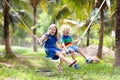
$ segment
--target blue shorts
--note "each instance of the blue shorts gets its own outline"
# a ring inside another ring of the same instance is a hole
[[[54,61],[55,60],[59,59],[59,56],[55,55],[57,51],[62,51],[62,50],[56,47],[52,48],[47,48],[45,49],[46,55],[47,58],[51,57]]]
[[[70,46],[67,48],[68,50],[69,51],[71,52],[72,51],[78,52],[78,47],[76,46]]]

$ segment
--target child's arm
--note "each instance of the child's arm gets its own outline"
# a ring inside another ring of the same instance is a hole
[[[44,34],[43,36],[39,38],[35,35],[32,36],[37,40],[39,40],[37,41],[41,44],[39,45],[43,45],[43,42],[46,41],[47,38]]]
[[[68,51],[64,43],[62,43],[62,47],[64,48],[67,53]]]
[[[61,45],[59,45],[59,42],[56,42],[56,47],[61,48]]]
[[[73,43],[78,42],[80,39],[81,38],[74,40]]]
[[[82,38],[79,38],[75,40],[72,42],[74,43],[82,40]]]
[[[43,36],[38,39],[42,42],[45,42],[47,40],[47,36],[44,34]]]

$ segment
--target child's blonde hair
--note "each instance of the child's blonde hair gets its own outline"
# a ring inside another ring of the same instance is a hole
[[[49,30],[54,27],[56,28],[55,36],[57,39],[58,35],[58,30],[56,24],[51,24],[48,29]]]
[[[63,33],[65,29],[69,29],[70,30],[70,34],[72,29],[70,26],[66,25],[65,24],[62,28],[62,33]]]

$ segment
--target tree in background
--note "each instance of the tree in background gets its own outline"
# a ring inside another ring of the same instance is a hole
[[[3,36],[4,35],[3,32],[3,23],[2,25],[3,19],[3,14],[2,5],[2,1],[0,1],[0,31],[1,29],[0,34],[1,37],[0,38],[0,42],[3,46],[4,43]]]
[[[102,50],[103,44],[104,30],[104,10],[105,10],[107,6],[106,2],[105,2],[100,10],[100,31],[99,44],[98,48],[97,55],[98,58],[102,59]],[[98,8],[100,7],[104,0],[96,0],[95,6]]]
[[[33,26],[37,25],[36,24],[36,18],[37,6],[38,5],[40,0],[30,0],[30,3],[33,9],[33,16],[34,14],[33,21]],[[33,38],[34,42],[34,46],[33,46],[35,53],[37,50],[37,40]],[[36,28],[34,26],[33,33],[35,36],[36,34]]]
[[[15,56],[13,53],[12,49],[11,48],[10,38],[10,34],[8,33],[10,33],[9,28],[9,19],[10,21],[9,16],[9,9],[10,9],[7,3],[6,2],[10,3],[9,2],[9,0],[4,0],[3,3],[4,4],[3,7],[4,21],[4,33],[5,47],[5,56],[6,58],[10,58]]]
[[[22,15],[21,19],[24,18],[23,23],[25,19],[27,23],[27,21],[30,22],[30,18],[26,17],[29,15],[24,14],[26,13],[22,11],[24,11],[22,7],[24,7],[23,5],[26,5],[26,2],[24,1],[18,0],[17,2],[13,0],[12,1],[6,0],[2,0],[1,5],[2,5],[3,13],[2,11],[4,18],[4,35],[5,49],[6,53],[5,51],[5,57],[10,58],[16,55],[13,54],[13,52],[11,48],[11,44],[13,37],[12,38],[13,34],[12,33],[14,33],[18,31],[20,30],[16,29],[17,31],[13,30],[17,27],[21,27],[25,29],[24,25],[19,22],[21,22],[19,18],[16,16],[18,16]],[[18,7],[14,7],[18,10],[16,12],[12,11],[10,11],[10,2],[14,4],[13,6],[17,6]],[[29,9],[25,6],[25,10],[26,8],[27,10]],[[13,31],[13,32],[10,31],[11,28]],[[21,33],[22,35],[24,34],[22,33]],[[20,5],[21,3],[22,5]]]
[[[113,66],[118,67],[116,66],[120,66],[120,0],[117,0],[116,3],[116,13],[115,11],[116,17],[116,28],[115,33],[116,31],[115,38],[115,44],[116,46],[115,57],[114,61]]]

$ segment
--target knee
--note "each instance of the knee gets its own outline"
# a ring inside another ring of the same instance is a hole
[[[59,52],[58,50],[57,55],[60,56],[64,56],[65,52],[61,51],[63,52]]]
[[[65,56],[66,54],[66,52],[65,51],[60,52],[63,53],[61,54]]]
[[[75,52],[74,50],[70,50],[70,51],[73,55]]]
[[[77,48],[80,50],[81,50],[81,48]]]
[[[81,51],[80,47],[79,49],[78,47],[78,51]]]

